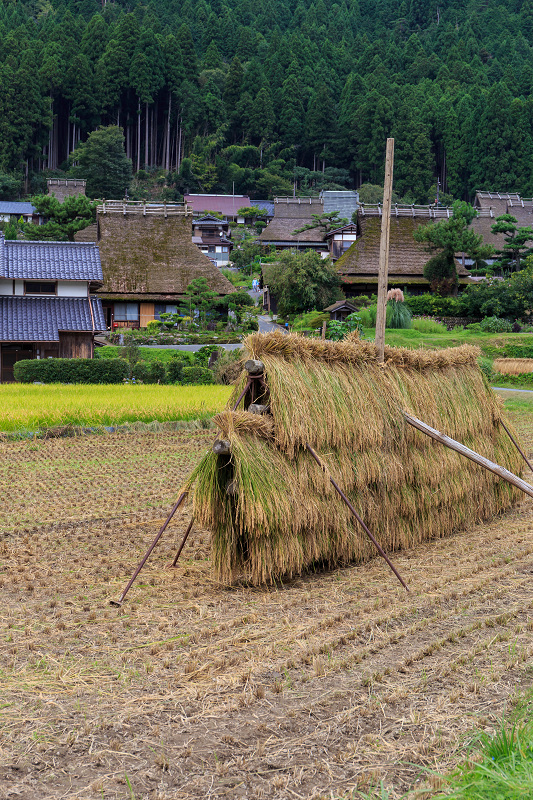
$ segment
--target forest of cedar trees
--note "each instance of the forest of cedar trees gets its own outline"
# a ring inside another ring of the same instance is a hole
[[[394,190],[408,202],[433,203],[438,178],[443,195],[471,200],[475,189],[507,190],[533,196],[533,0],[260,0],[152,0],[145,4],[136,0],[2,0],[0,11],[0,194],[20,180],[19,194],[43,191],[45,176],[75,168],[69,155],[98,125],[117,125],[124,130],[126,152],[139,176],[159,175],[167,199],[179,199],[182,192],[233,192],[257,198],[314,191],[318,188],[357,188],[362,182],[382,183],[385,141],[389,135],[396,139]]]

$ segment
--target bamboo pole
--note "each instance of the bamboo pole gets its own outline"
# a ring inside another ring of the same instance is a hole
[[[408,423],[417,429],[440,443],[462,455],[495,474],[499,477],[516,487],[531,497],[533,497],[533,486],[527,483],[520,478],[499,465],[489,460],[449,437],[432,428],[418,419],[403,412],[404,417]]]
[[[409,591],[408,587],[390,560],[386,553],[377,541],[360,516],[348,498],[330,474],[326,472],[326,468],[316,452],[309,443],[306,443],[306,448],[318,465],[328,476],[331,483],[343,501],[347,506],[374,545],[378,552],[388,565],[405,589]]]
[[[378,281],[378,291],[375,340],[378,351],[378,362],[384,362],[385,329],[386,319],[386,300],[388,281],[388,269],[390,225],[394,154],[394,138],[387,138],[384,188],[381,229]]]

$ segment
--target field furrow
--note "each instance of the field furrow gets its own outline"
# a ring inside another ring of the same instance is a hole
[[[212,578],[209,561],[209,532],[194,528],[177,570],[167,568],[190,517],[189,507],[174,521],[120,611],[107,602],[117,596],[162,522],[188,472],[213,438],[207,430],[170,433],[135,433],[30,442],[1,442],[0,490],[6,499],[0,539],[0,677],[1,681],[0,798],[151,798],[183,800],[204,797],[293,798],[341,797],[383,780],[394,798],[413,786],[438,784],[438,775],[457,761],[475,730],[493,730],[520,692],[531,685],[533,672],[533,502],[527,499],[513,511],[482,526],[393,555],[394,562],[411,589],[407,594],[381,560],[303,576],[275,587],[224,586]],[[529,452],[533,439],[527,424],[521,429]]]

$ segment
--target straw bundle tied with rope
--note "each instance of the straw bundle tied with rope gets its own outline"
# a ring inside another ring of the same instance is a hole
[[[259,402],[268,404],[269,413],[261,416],[240,409],[219,414],[215,419],[223,438],[231,443],[231,455],[224,457],[208,452],[192,476],[195,519],[212,530],[213,566],[219,578],[227,583],[241,575],[254,584],[270,582],[320,564],[329,566],[372,558],[374,551],[345,505],[339,502],[328,476],[332,476],[342,487],[353,505],[385,550],[394,551],[468,527],[506,509],[518,499],[519,492],[479,466],[436,444],[405,423],[404,410],[517,474],[521,471],[520,459],[499,423],[502,414],[500,400],[493,394],[477,365],[478,349],[466,346],[437,351],[385,348],[385,364],[378,364],[376,346],[352,335],[339,343],[274,333],[250,335],[244,343],[247,356],[263,361],[267,393]],[[326,469],[320,469],[306,450],[307,442],[317,451]],[[234,403],[246,385],[247,374],[243,373],[235,388]]]

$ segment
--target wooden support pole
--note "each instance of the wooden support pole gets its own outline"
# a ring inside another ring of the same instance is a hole
[[[334,479],[326,470],[325,466],[320,459],[316,452],[309,443],[306,443],[306,448],[318,465],[328,476],[331,483],[341,498],[363,529],[374,545],[378,552],[388,565],[405,589],[409,591],[408,587],[390,560],[386,553],[377,541],[360,516],[357,512],[353,505]]]
[[[504,468],[473,451],[449,437],[432,428],[418,419],[403,412],[405,418],[408,423],[423,433],[449,448],[454,450],[474,462],[495,474],[499,477],[518,488],[529,496],[533,497],[533,486],[532,486]]]
[[[388,282],[388,267],[392,189],[394,154],[394,138],[387,138],[384,188],[379,259],[378,289],[375,342],[378,349],[378,362],[384,362],[384,355],[386,313],[386,301]]]

